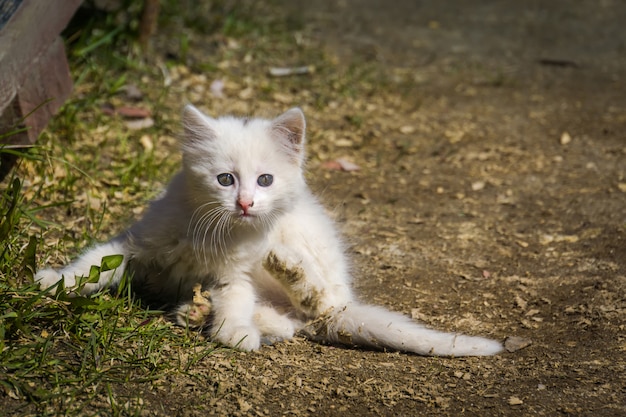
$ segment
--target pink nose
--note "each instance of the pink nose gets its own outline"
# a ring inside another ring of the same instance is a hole
[[[247,215],[250,208],[253,207],[254,203],[252,200],[238,200],[237,202],[239,206],[240,206],[242,210],[244,215]]]

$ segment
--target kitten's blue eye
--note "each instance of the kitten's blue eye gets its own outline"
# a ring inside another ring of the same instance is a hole
[[[228,173],[222,173],[217,176],[217,179],[220,185],[225,186],[230,186],[234,184],[234,178],[232,174]]]
[[[273,182],[273,176],[270,174],[263,174],[258,177],[257,182],[259,186],[266,187],[270,186]]]

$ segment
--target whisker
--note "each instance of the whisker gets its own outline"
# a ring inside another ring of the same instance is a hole
[[[223,207],[216,201],[211,201],[198,206],[194,211],[189,222],[187,234],[191,237],[194,252],[197,259],[202,261],[207,264],[210,256],[214,257],[220,253],[224,256],[226,252],[225,231],[230,235],[230,228],[228,228],[228,219],[229,215],[228,210]]]
[[[218,257],[227,257],[228,253],[228,243],[232,237],[233,230],[236,224],[246,224],[252,227],[257,231],[263,231],[273,228],[280,214],[274,211],[259,213],[253,221],[248,223],[240,219],[233,218],[232,213],[217,201],[210,201],[202,204],[195,208],[191,216],[188,226],[187,234],[190,238],[193,246],[193,250],[195,255],[198,260],[206,265],[212,260],[217,260]]]
[[[192,214],[192,215],[189,222],[187,233],[189,234],[190,230],[195,222],[195,220],[199,215],[199,217],[203,217],[205,213],[201,212],[207,207],[213,205],[219,205],[219,201],[210,201],[202,204],[197,207]]]

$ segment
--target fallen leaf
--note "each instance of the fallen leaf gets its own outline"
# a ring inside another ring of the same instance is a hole
[[[240,409],[243,413],[247,413],[252,407],[249,403],[242,398],[238,398],[237,401]]]
[[[154,124],[154,120],[150,117],[146,117],[148,118],[139,119],[135,119],[127,121],[125,124],[128,129],[135,130],[139,130],[148,128],[153,126]]]
[[[334,144],[339,147],[349,147],[353,146],[353,141],[349,139],[338,139],[334,141]]]
[[[221,98],[225,96],[223,91],[225,86],[225,84],[222,79],[217,79],[212,82],[210,86],[210,91],[213,96],[217,98]]]
[[[555,242],[560,242],[575,243],[579,241],[579,237],[575,235],[559,235],[561,234],[555,235],[543,234],[540,238],[540,242],[543,246]]]
[[[302,66],[298,67],[273,67],[269,69],[269,75],[276,77],[281,77],[295,75],[301,75],[308,74],[314,72],[314,67],[310,66]]]
[[[560,138],[560,141],[561,145],[566,145],[568,144],[573,140],[568,132],[563,132]]]
[[[105,103],[100,107],[102,112],[107,115],[112,116],[115,114],[115,107],[110,103]]]
[[[486,185],[487,184],[483,181],[477,181],[471,184],[472,191],[479,191],[484,189]]]
[[[515,297],[515,302],[521,309],[526,310],[527,306],[527,301],[522,298],[521,296],[517,295]]]
[[[513,406],[515,405],[519,405],[523,404],[523,401],[516,396],[511,396],[508,400],[508,404]]]
[[[152,141],[149,135],[142,135],[140,139],[140,142],[141,144],[147,152],[149,152],[153,150],[154,146]]]
[[[531,345],[532,341],[531,339],[515,336],[510,336],[505,339],[504,346],[507,351],[511,353],[525,348]]]
[[[238,97],[243,100],[247,100],[253,97],[254,93],[254,92],[253,88],[249,87],[247,87],[239,92]]]
[[[428,318],[425,314],[421,313],[419,309],[415,308],[414,307],[411,311],[411,318],[415,320],[424,321],[428,319]]]
[[[446,409],[450,407],[451,400],[450,398],[440,397],[436,397],[435,400],[435,404],[439,407],[443,409]]]
[[[549,234],[544,234],[542,235],[541,235],[539,240],[542,245],[547,245],[553,242],[554,240],[554,236]]]
[[[332,161],[327,161],[321,164],[322,168],[329,170],[335,170],[348,172],[360,170],[359,166],[343,158],[339,158]]]
[[[143,98],[143,94],[142,92],[136,85],[132,84],[128,84],[124,86],[123,85],[122,89],[125,93],[127,99],[134,101],[138,101],[142,99]]]
[[[333,160],[331,161],[326,161],[321,164],[321,166],[323,169],[332,170],[337,170],[337,171],[341,170],[341,166],[337,161]]]
[[[278,92],[277,92],[272,95],[273,100],[277,101],[277,102],[285,104],[289,104],[292,103],[293,99],[291,95]]]

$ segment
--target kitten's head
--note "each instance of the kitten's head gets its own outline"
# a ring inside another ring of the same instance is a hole
[[[222,213],[220,216],[228,221],[256,226],[264,224],[289,209],[293,202],[305,188],[303,176],[305,133],[305,120],[302,111],[295,107],[273,120],[224,117],[216,119],[206,116],[190,104],[184,109],[183,120],[185,135],[182,143],[183,163],[194,205]]]

